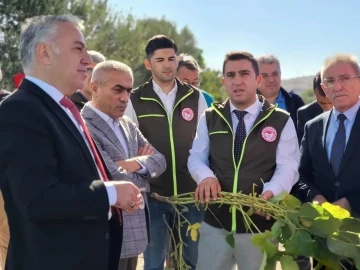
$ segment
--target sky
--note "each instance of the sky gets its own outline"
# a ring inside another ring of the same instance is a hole
[[[162,0],[110,0],[109,3],[113,10],[132,14],[137,18],[151,17],[156,18],[165,18],[175,23],[179,30],[187,25],[195,35],[198,47],[202,49],[206,66],[215,69],[221,70],[223,60],[226,53],[235,50],[247,51],[256,56],[267,53],[273,54],[279,58],[281,65],[282,78],[284,79],[315,74],[320,69],[323,62],[326,58],[336,53],[350,53],[360,57],[360,0],[354,0],[286,0],[246,0],[209,1],[184,0],[180,1]]]

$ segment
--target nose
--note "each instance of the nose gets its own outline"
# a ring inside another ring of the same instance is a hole
[[[338,90],[342,90],[343,88],[343,86],[340,82],[338,78],[335,82],[334,86],[334,90],[337,91]]]
[[[82,64],[87,65],[91,64],[92,62],[92,60],[90,56],[86,50],[84,50],[84,54],[82,58]]]
[[[234,83],[235,85],[239,85],[243,83],[242,76],[241,78],[240,74],[236,74],[235,76]]]
[[[128,101],[130,97],[130,93],[126,92],[128,91],[123,91],[125,92],[121,95],[120,96],[120,101],[124,102],[128,102]]]

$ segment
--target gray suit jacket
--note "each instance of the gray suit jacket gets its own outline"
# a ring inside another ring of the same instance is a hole
[[[131,119],[124,115],[120,120],[120,129],[126,140],[128,149],[128,157],[116,135],[105,120],[98,115],[93,109],[85,105],[81,113],[89,130],[101,153],[108,169],[112,175],[113,179],[131,181],[140,188],[144,188],[149,192],[149,186],[148,177],[157,177],[165,171],[166,167],[166,162],[164,156],[154,149],[154,155],[148,156],[141,156],[137,158],[148,171],[148,175],[142,175],[135,173],[128,173],[120,167],[116,165],[116,161],[129,159],[137,156],[139,148],[148,143]],[[132,213],[123,212],[123,241],[121,254],[121,258],[125,258],[136,257],[144,251],[148,243],[148,235],[146,221],[145,210],[140,209]],[[145,198],[145,193],[142,193]]]

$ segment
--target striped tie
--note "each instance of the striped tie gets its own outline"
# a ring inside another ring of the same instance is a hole
[[[330,160],[330,164],[332,165],[333,171],[336,176],[338,176],[339,172],[340,166],[345,149],[346,141],[346,135],[344,121],[348,118],[343,114],[339,114],[338,117],[339,122],[339,126],[335,136],[334,141],[332,145]]]

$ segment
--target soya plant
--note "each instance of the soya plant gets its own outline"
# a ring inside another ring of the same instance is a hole
[[[274,269],[276,262],[280,261],[282,269],[291,270],[299,269],[294,259],[300,256],[311,256],[319,262],[315,269],[319,269],[324,266],[328,269],[339,270],[343,268],[341,262],[345,260],[352,260],[358,269],[360,269],[360,220],[352,217],[348,211],[338,206],[327,203],[321,205],[310,203],[303,204],[296,198],[284,192],[267,201],[255,195],[247,195],[240,193],[221,192],[221,197],[204,205],[205,209],[211,204],[228,205],[229,209],[235,207],[242,215],[246,228],[253,234],[252,243],[258,247],[264,255],[260,270]],[[183,217],[182,212],[187,210],[186,205],[193,204],[198,208],[202,205],[195,198],[193,192],[170,197],[163,197],[156,194],[151,195],[161,201],[167,202],[174,205],[176,213],[180,217],[176,226],[187,226],[189,235],[193,240],[197,240],[200,224],[191,224]],[[275,222],[270,231],[261,232],[252,221],[251,217],[255,211],[259,211],[273,218]],[[177,269],[189,269],[182,259],[183,242],[179,234],[180,240],[171,255],[177,263]],[[232,232],[225,237],[228,244],[233,247],[235,242]],[[283,250],[279,250],[277,243],[283,245]],[[183,206],[182,210],[178,210],[177,206]]]

